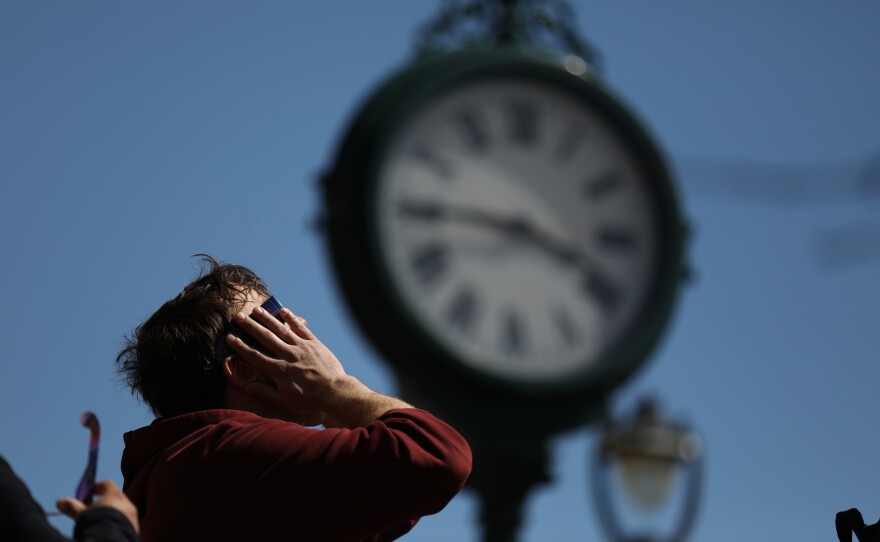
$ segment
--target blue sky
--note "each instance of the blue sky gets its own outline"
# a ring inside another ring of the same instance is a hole
[[[150,422],[149,412],[114,382],[113,362],[121,337],[195,276],[194,253],[203,252],[253,267],[336,353],[350,371],[378,390],[394,392],[392,375],[353,326],[330,274],[322,239],[311,226],[320,209],[316,180],[329,163],[347,120],[378,82],[411,59],[415,29],[435,12],[436,3],[399,0],[378,2],[49,2],[38,0],[0,3],[0,246],[3,252],[0,280],[8,292],[0,313],[0,449],[45,507],[73,489],[85,464],[87,433],[77,422],[83,409],[97,411],[104,428],[98,476],[121,481],[118,465],[124,432]],[[639,115],[676,167],[683,204],[695,232],[688,255],[697,277],[684,289],[672,324],[651,361],[617,394],[615,409],[628,409],[644,393],[656,395],[670,413],[700,429],[708,446],[706,485],[693,539],[719,542],[769,539],[834,540],[834,513],[856,505],[871,523],[880,515],[880,497],[875,490],[877,353],[880,251],[847,265],[833,265],[822,250],[854,248],[856,240],[878,247],[880,201],[855,191],[859,167],[880,149],[879,4],[868,0],[749,2],[639,2],[599,0],[574,3],[577,29],[602,53],[604,81]],[[524,540],[600,540],[586,465],[598,432],[585,428],[560,437],[554,446],[554,485],[536,491],[527,511]],[[441,514],[423,521],[407,540],[477,540],[475,499],[464,493]],[[776,201],[765,194],[801,180],[814,189],[800,201]],[[745,196],[729,195],[738,175],[761,181]],[[855,226],[867,237],[833,237]]]

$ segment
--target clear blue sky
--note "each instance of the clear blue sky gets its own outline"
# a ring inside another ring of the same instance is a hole
[[[319,210],[316,177],[327,165],[348,118],[376,84],[410,58],[415,28],[435,12],[436,3],[401,0],[374,2],[51,2],[37,0],[0,2],[0,282],[7,291],[0,312],[0,449],[45,507],[73,490],[85,464],[87,433],[77,422],[83,409],[97,411],[104,428],[98,476],[122,481],[118,466],[124,432],[150,422],[149,413],[114,382],[113,361],[122,336],[195,276],[194,253],[203,252],[253,267],[364,382],[393,393],[393,378],[350,321],[330,275],[322,240],[310,226]],[[656,394],[670,412],[700,428],[708,447],[706,488],[693,539],[716,542],[752,540],[834,540],[834,513],[856,505],[871,523],[880,515],[880,496],[875,481],[880,437],[877,433],[879,257],[840,267],[818,257],[826,234],[857,224],[880,232],[879,199],[845,197],[858,165],[880,147],[880,3],[867,0],[782,0],[778,2],[595,1],[574,2],[578,29],[603,53],[605,81],[639,114],[678,167],[684,206],[696,232],[689,254],[698,278],[684,290],[673,324],[651,362],[618,394],[616,409],[629,408],[642,393]],[[555,484],[536,493],[529,508],[524,540],[600,540],[585,467],[597,433],[585,428],[560,438],[554,447]],[[820,175],[841,196],[782,205],[753,198],[726,198],[725,182],[755,170],[763,184]],[[438,516],[427,519],[406,538],[414,541],[477,540],[475,500],[465,493]]]

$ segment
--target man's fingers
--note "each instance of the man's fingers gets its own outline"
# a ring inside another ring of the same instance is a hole
[[[284,369],[280,366],[278,361],[271,358],[259,351],[251,347],[239,338],[229,333],[226,337],[226,343],[241,359],[245,361],[254,369],[270,376],[277,376],[283,373]]]
[[[272,315],[267,311],[261,307],[256,307],[250,317],[263,325],[267,329],[274,334],[286,344],[297,344],[299,337],[296,333],[292,332],[291,327],[288,323]]]
[[[296,315],[286,308],[282,308],[279,315],[281,320],[273,316],[259,306],[253,312],[251,317],[261,323],[268,329],[273,332],[285,342],[296,344],[296,339],[304,339],[308,340],[316,338],[307,327],[307,323],[305,319]]]
[[[77,519],[86,509],[86,505],[80,501],[69,497],[65,497],[56,501],[56,508],[63,514],[73,519]]]
[[[307,323],[305,319],[295,315],[293,312],[286,308],[282,308],[280,314],[282,318],[290,327],[293,332],[302,339],[311,340],[315,339],[314,335],[307,327]]]
[[[234,321],[247,333],[252,337],[267,351],[277,355],[282,355],[289,346],[296,343],[297,339],[295,335],[286,331],[287,326],[275,319],[262,308],[256,308],[249,318],[240,312],[234,317]],[[266,326],[272,326],[278,330],[272,329]],[[266,322],[258,321],[257,317]],[[283,339],[279,334],[284,335]]]

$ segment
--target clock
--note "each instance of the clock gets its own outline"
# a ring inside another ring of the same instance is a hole
[[[474,395],[495,395],[512,400],[549,401],[608,392],[626,380],[643,363],[659,339],[672,311],[683,269],[684,229],[673,186],[658,150],[631,114],[591,76],[571,73],[556,59],[516,50],[458,51],[420,60],[390,79],[365,103],[348,130],[324,182],[326,239],[339,285],[356,321],[381,354],[403,375],[432,375]]]

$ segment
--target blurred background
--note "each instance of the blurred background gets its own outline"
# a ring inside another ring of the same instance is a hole
[[[361,336],[342,305],[315,222],[320,210],[317,178],[328,165],[351,115],[381,81],[411,60],[417,29],[436,13],[439,3],[392,0],[377,2],[52,2],[39,0],[0,2],[0,282],[7,292],[0,310],[0,450],[47,510],[60,495],[71,495],[85,465],[88,433],[78,424],[81,410],[95,410],[104,428],[97,477],[121,481],[122,434],[152,421],[149,412],[115,381],[113,361],[125,334],[196,276],[198,251],[250,266],[333,350],[351,372],[375,389],[394,393],[394,377]],[[603,80],[642,119],[670,160],[694,235],[688,255],[696,276],[684,289],[672,324],[651,362],[616,395],[615,411],[628,410],[646,393],[657,397],[670,415],[687,421],[702,434],[707,448],[705,487],[692,540],[834,540],[834,513],[857,506],[872,524],[880,514],[880,496],[876,489],[876,390],[880,377],[877,310],[880,303],[880,32],[880,3],[869,1],[784,0],[777,2],[594,1],[574,1],[575,27],[600,54]],[[559,436],[553,447],[553,484],[536,491],[528,506],[523,540],[601,540],[589,479],[588,461],[599,435],[596,427]],[[424,519],[407,541],[478,540],[476,498],[463,492],[442,514]],[[59,517],[52,522],[68,534],[73,522]]]

